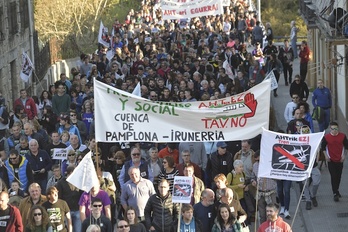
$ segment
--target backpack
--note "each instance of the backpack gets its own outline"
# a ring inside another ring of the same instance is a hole
[[[312,117],[313,119],[318,121],[319,123],[323,121],[324,119],[325,114],[324,109],[318,106],[313,109]]]

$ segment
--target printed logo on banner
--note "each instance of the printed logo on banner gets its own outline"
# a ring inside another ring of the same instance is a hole
[[[173,196],[178,197],[186,197],[191,196],[191,185],[187,184],[175,184],[174,187],[174,192]]]
[[[275,169],[285,170],[298,171],[302,171],[307,170],[308,167],[310,162],[311,146],[309,145],[292,145],[276,144],[273,146],[272,155],[272,168]]]

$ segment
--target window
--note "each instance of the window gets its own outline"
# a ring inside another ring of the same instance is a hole
[[[26,0],[20,0],[20,12],[21,28],[23,32],[24,30],[25,29],[29,27],[29,22],[30,18],[29,16],[28,1]]]
[[[8,21],[9,29],[9,33],[10,35],[14,35],[18,33],[18,28],[17,15],[16,2],[12,2],[9,4],[8,11],[8,17],[9,23]]]

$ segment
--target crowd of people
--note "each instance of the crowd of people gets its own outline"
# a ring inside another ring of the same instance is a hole
[[[28,95],[25,89],[20,90],[20,97],[14,101],[12,114],[8,113],[3,101],[0,110],[0,152],[1,158],[0,231],[67,231],[72,232],[99,231],[164,232],[177,230],[179,225],[181,231],[220,231],[229,232],[246,231],[259,212],[259,232],[280,228],[284,231],[291,231],[290,227],[278,214],[290,220],[289,205],[291,182],[287,181],[258,178],[260,136],[246,141],[159,143],[126,143],[104,144],[95,142],[93,79],[131,93],[139,82],[142,97],[154,101],[202,101],[221,98],[243,92],[262,82],[268,72],[273,71],[277,81],[283,71],[286,85],[290,85],[290,91],[293,101],[287,105],[284,116],[289,124],[286,133],[303,133],[306,124],[313,132],[307,101],[309,92],[305,81],[309,52],[306,42],[302,41],[301,52],[297,54],[296,36],[298,29],[293,21],[290,42],[286,40],[279,50],[273,43],[273,32],[269,22],[263,30],[248,1],[232,0],[230,6],[224,8],[224,15],[168,21],[162,20],[157,2],[143,1],[140,11],[131,10],[123,23],[117,18],[112,27],[113,35],[104,34],[104,40],[110,44],[109,48],[100,44],[96,52],[91,55],[83,54],[69,75],[62,73],[58,81],[38,97]],[[76,188],[66,180],[90,150],[93,154],[94,163],[98,162],[97,174],[100,182],[87,193]],[[173,180],[178,175],[192,177],[192,192],[190,204],[172,203]],[[328,136],[322,146],[324,150],[328,146],[326,157],[332,160],[330,170],[334,178],[333,184],[334,200],[338,201],[341,170],[340,159],[335,153],[337,149],[332,147],[335,139]],[[318,90],[314,90],[313,105],[324,108],[320,130],[324,130],[329,126],[331,101],[330,91],[318,82]],[[317,207],[316,192],[321,179],[319,175],[305,191],[306,201]],[[292,81],[292,62],[298,55],[301,59],[301,73]],[[65,160],[52,159],[56,149],[67,149],[67,156]],[[340,134],[342,147],[348,148],[348,143],[335,124],[330,124],[332,130]],[[272,95],[278,96],[276,88]],[[264,37],[268,43],[264,47]]]

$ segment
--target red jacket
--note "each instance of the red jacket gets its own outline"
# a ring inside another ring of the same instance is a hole
[[[8,206],[10,210],[9,216],[10,216],[9,220],[6,226],[6,232],[23,232],[24,230],[24,228],[22,222],[22,218],[19,209],[11,205],[8,205]]]
[[[35,103],[33,99],[29,97],[28,97],[24,105],[23,105],[22,100],[21,98],[16,99],[14,103],[14,109],[15,109],[17,105],[21,105],[24,107],[24,111],[27,115],[29,120],[33,119],[36,115],[37,117],[37,108]]]
[[[268,220],[266,222],[262,223],[258,229],[258,232],[276,231],[279,232],[292,232],[292,230],[289,224],[283,221],[284,220],[280,217],[279,216],[275,222],[272,222]]]
[[[309,46],[306,46],[302,49],[301,50],[299,54],[300,59],[301,57],[300,63],[308,63],[310,58],[310,51],[308,47]]]

